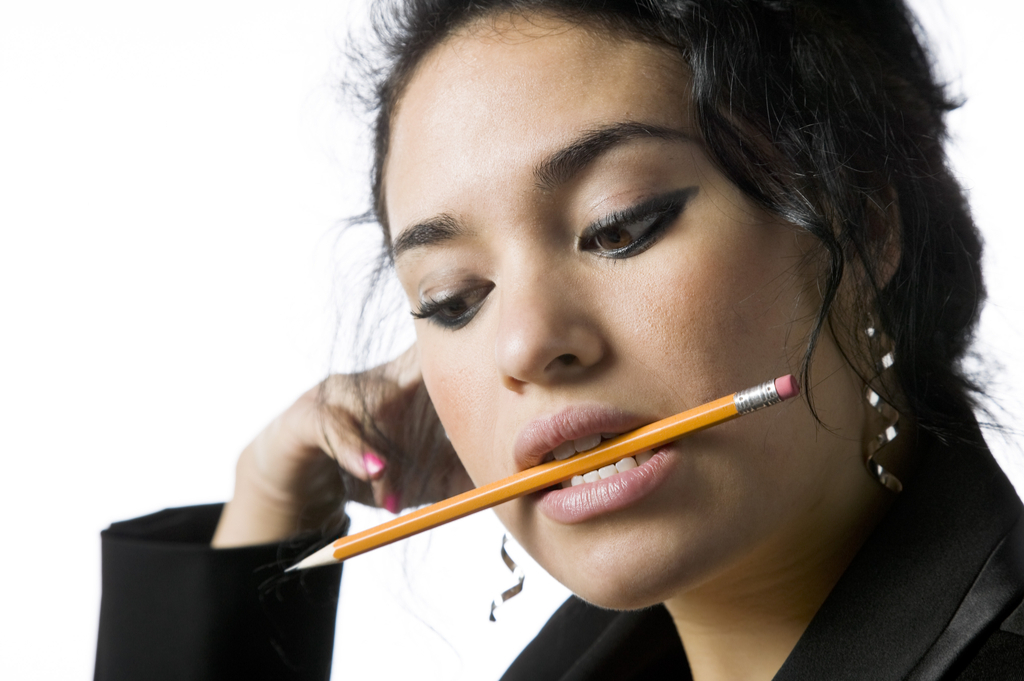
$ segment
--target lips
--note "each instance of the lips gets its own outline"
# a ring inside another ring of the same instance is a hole
[[[553,488],[541,493],[536,501],[538,510],[549,519],[562,524],[581,523],[601,515],[621,510],[638,503],[656,491],[668,477],[678,460],[674,453],[675,445],[671,444],[660,448],[642,464],[594,481],[565,488]]]
[[[528,424],[517,437],[513,453],[514,464],[518,470],[525,470],[538,465],[548,458],[567,458],[577,451],[577,441],[581,447],[591,443],[587,450],[599,444],[601,433],[615,434],[632,430],[653,421],[642,416],[599,405],[575,405],[552,415],[535,420]],[[567,451],[571,444],[573,452]]]
[[[558,488],[552,488],[539,494],[538,503],[541,513],[560,523],[576,523],[635,503],[658,487],[672,466],[667,449],[663,446],[656,454],[649,451],[626,457],[611,465],[575,477]],[[566,459],[597,446],[602,441],[656,420],[601,406],[585,405],[571,407],[551,416],[536,420],[523,429],[516,441],[514,460],[521,471],[546,461]]]

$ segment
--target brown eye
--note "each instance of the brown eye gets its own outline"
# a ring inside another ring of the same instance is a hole
[[[633,236],[626,230],[617,227],[605,230],[594,236],[596,244],[599,248],[609,250],[616,250],[627,246],[634,241]]]
[[[438,314],[446,317],[452,319],[459,317],[467,311],[469,307],[464,299],[457,298],[447,300],[440,304]]]
[[[590,253],[596,256],[620,260],[632,257],[647,250],[676,222],[689,199],[698,192],[696,187],[689,187],[649,199],[629,208],[606,216],[589,225],[578,238],[577,247],[580,251]]]
[[[494,287],[493,283],[483,282],[461,291],[440,294],[437,298],[429,298],[420,302],[419,309],[412,312],[413,319],[425,319],[444,328],[451,329],[458,329],[468,324],[481,306],[489,293]]]

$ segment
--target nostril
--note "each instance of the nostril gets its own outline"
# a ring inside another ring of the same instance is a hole
[[[556,358],[556,362],[557,361],[566,366],[571,365],[577,361],[576,355],[570,354],[562,354]]]

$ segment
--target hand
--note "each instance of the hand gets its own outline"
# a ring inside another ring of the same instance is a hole
[[[423,384],[414,346],[394,361],[360,374],[335,375],[308,391],[272,422],[242,451],[237,464],[234,498],[226,504],[211,544],[218,548],[276,542],[301,531],[320,527],[333,515],[341,514],[345,500],[373,503],[396,513],[403,507],[433,502],[473,487],[446,437]]]

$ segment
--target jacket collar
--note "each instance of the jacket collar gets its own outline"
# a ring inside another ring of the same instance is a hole
[[[984,444],[979,431],[976,442],[952,447],[933,440],[921,448],[924,458],[916,472],[829,595],[776,677],[776,681],[794,681],[798,679],[870,679],[938,678],[970,640],[991,625],[993,617],[1021,593],[1022,576],[1021,537],[1007,537],[1016,526],[1015,536],[1024,532],[1019,498]],[[993,582],[993,573],[1006,576]]]
[[[973,442],[950,447],[934,440],[921,442],[924,460],[840,579],[775,677],[775,681],[892,680],[932,681],[940,678],[979,635],[995,627],[1024,591],[1024,523],[1020,499],[992,457],[978,431]],[[582,681],[664,678],[689,679],[687,662],[672,621],[664,607],[620,613],[602,610],[571,596],[503,677],[503,681],[552,679]]]

